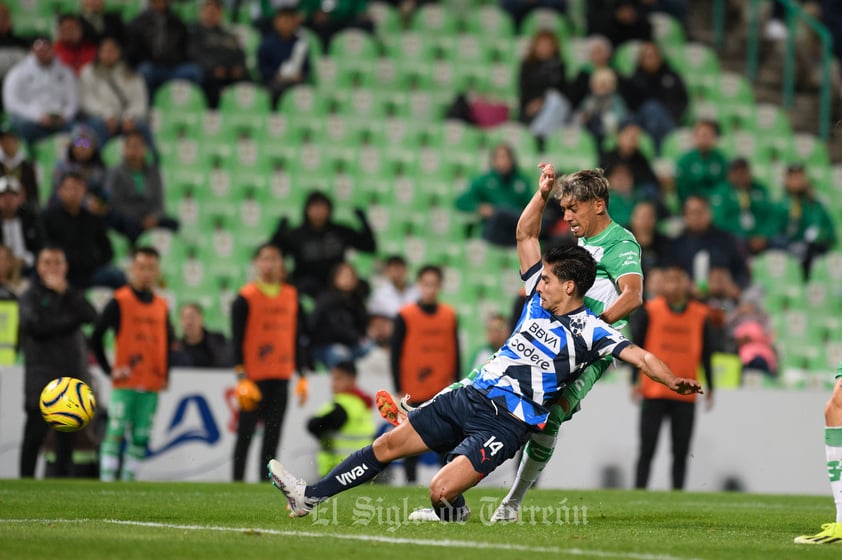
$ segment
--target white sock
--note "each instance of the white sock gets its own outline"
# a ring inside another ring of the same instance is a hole
[[[116,472],[119,466],[119,458],[118,456],[102,453],[100,460],[100,480],[103,482],[114,482],[116,479]]]
[[[135,480],[138,467],[141,460],[129,453],[127,453],[124,457],[123,467],[121,475],[121,480],[126,481],[131,481]]]
[[[536,433],[531,436],[523,451],[515,482],[503,502],[511,507],[519,508],[527,491],[535,482],[547,464],[555,447],[557,436],[544,433]]]
[[[834,500],[836,507],[836,523],[842,523],[842,427],[825,427],[825,444],[827,463],[827,468]]]

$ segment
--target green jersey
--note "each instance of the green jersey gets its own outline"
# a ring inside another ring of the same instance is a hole
[[[840,364],[837,370],[835,377],[838,378],[842,378],[842,362],[840,362]]]
[[[595,314],[600,315],[619,298],[620,290],[618,284],[619,278],[630,273],[642,276],[641,255],[641,248],[631,232],[612,221],[608,227],[600,233],[590,238],[579,238],[579,245],[588,250],[597,262],[596,278],[594,284],[586,294],[584,299],[586,306],[592,310]],[[622,328],[628,322],[624,318],[613,324],[614,328]]]

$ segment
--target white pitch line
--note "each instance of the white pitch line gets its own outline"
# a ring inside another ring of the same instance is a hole
[[[690,557],[679,557],[661,554],[617,552],[576,548],[546,547],[459,540],[432,540],[382,536],[378,535],[360,535],[271,529],[252,527],[236,527],[176,524],[130,520],[105,519],[0,519],[0,524],[101,522],[110,524],[193,531],[233,532],[233,533],[254,532],[278,536],[312,538],[331,538],[343,540],[376,542],[390,544],[402,544],[437,547],[450,547],[543,553],[564,554],[575,556],[606,558],[620,558],[632,560],[698,560]]]

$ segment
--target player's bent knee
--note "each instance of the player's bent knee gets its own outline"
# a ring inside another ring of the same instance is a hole
[[[826,425],[831,426],[838,426],[842,425],[842,379],[838,379],[833,392],[825,407],[825,411]]]

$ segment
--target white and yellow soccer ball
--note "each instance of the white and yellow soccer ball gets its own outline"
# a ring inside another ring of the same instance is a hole
[[[41,393],[39,403],[41,412],[44,420],[58,431],[67,432],[72,432],[80,430],[88,424],[94,415],[96,408],[96,401],[92,390],[87,384],[77,378],[69,377],[62,377],[54,380],[45,386]]]

